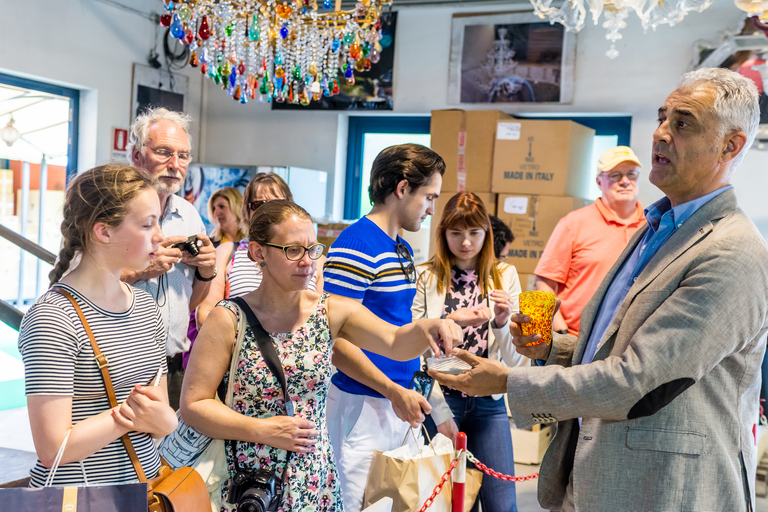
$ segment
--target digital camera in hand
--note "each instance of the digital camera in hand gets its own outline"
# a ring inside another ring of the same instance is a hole
[[[448,357],[438,357],[440,358],[431,357],[426,359],[428,369],[437,371],[441,373],[456,375],[471,369],[470,365],[464,361],[454,356],[450,356]]]
[[[173,248],[177,248],[188,253],[193,257],[199,255],[199,243],[197,235],[192,235],[188,237],[187,241],[178,243],[172,245]]]
[[[229,493],[227,501],[231,504],[237,504],[237,512],[259,512],[276,511],[281,503],[283,491],[281,478],[272,471],[262,469],[238,471],[229,481],[228,486]]]

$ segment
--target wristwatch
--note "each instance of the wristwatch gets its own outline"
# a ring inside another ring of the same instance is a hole
[[[559,334],[569,334],[569,331],[566,329],[562,329],[564,330],[556,330],[555,332]]]
[[[207,278],[203,277],[199,272],[199,269],[196,268],[195,273],[195,278],[200,281],[205,282],[207,282],[213,280],[217,275],[217,269],[215,266],[213,275]]]

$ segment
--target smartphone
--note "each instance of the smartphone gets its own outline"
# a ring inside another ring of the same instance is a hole
[[[412,378],[409,388],[415,391],[428,399],[434,386],[434,379],[423,371],[415,371]]]

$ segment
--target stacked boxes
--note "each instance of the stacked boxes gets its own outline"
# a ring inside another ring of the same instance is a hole
[[[532,274],[551,234],[559,220],[571,211],[585,206],[590,202],[585,199],[567,196],[521,195],[499,194],[497,206],[497,215],[505,224],[509,226],[515,238],[510,247],[507,262],[515,266],[519,273]]]
[[[515,266],[519,274],[529,274],[521,282],[522,288],[532,287],[535,278],[531,275],[557,222],[569,212],[589,204],[587,198],[595,172],[591,164],[594,130],[568,120],[540,120],[518,119],[498,111],[443,110],[432,112],[431,129],[432,147],[446,162],[441,195],[437,202],[431,230],[433,236],[445,204],[457,191],[471,191],[481,196],[491,214],[496,215],[509,226],[515,238],[506,261]],[[430,255],[434,254],[434,243],[430,243]],[[491,204],[496,199],[495,212]]]
[[[324,223],[317,223],[317,238],[319,243],[326,245],[326,248],[323,254],[327,255],[328,250],[332,244],[343,230],[355,221],[340,221],[342,222]]]

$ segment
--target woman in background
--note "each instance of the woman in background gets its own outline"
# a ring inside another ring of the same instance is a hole
[[[414,320],[425,318],[448,318],[463,326],[464,340],[461,347],[478,356],[499,360],[510,366],[524,365],[529,360],[515,351],[508,325],[510,314],[518,310],[518,297],[521,289],[516,269],[497,260],[494,253],[494,238],[488,213],[481,199],[473,193],[463,192],[452,197],[446,205],[436,232],[436,249],[434,257],[427,263],[418,267],[417,290],[412,309]],[[430,398],[433,420],[424,423],[433,435],[437,431],[454,438],[457,430],[467,434],[468,450],[489,467],[507,475],[514,475],[514,462],[510,426],[502,394],[486,397],[472,397],[451,389],[441,389],[436,385]],[[477,512],[480,502],[484,512],[516,512],[515,484],[484,475],[478,498],[472,510]]]
[[[222,243],[231,242],[237,243],[247,236],[242,226],[242,212],[243,196],[237,188],[233,187],[224,187],[215,191],[211,196],[208,203],[209,216],[216,226],[211,235],[211,240],[216,248]]]
[[[120,437],[128,433],[145,474],[151,479],[160,468],[161,460],[152,438],[162,437],[173,431],[177,422],[175,413],[168,403],[166,384],[165,332],[158,307],[151,295],[120,281],[122,269],[142,270],[148,266],[164,237],[158,222],[161,212],[154,179],[127,165],[111,164],[85,171],[72,181],[67,192],[62,225],[63,244],[58,261],[50,274],[53,288],[42,295],[24,316],[19,334],[19,349],[24,361],[28,411],[38,460],[32,469],[30,487],[43,487],[63,439],[69,438],[52,485],[71,486],[139,481]],[[82,310],[101,351],[108,356],[110,377],[119,405],[112,410],[94,351],[75,307],[57,288],[71,295]],[[72,271],[62,276],[77,255],[81,259]]]
[[[248,238],[243,238],[238,243],[224,242],[217,249],[217,268],[223,269],[211,283],[209,293],[197,309],[197,324],[199,329],[215,305],[222,299],[239,297],[259,287],[262,277],[261,269],[248,256]],[[251,179],[244,192],[241,215],[241,229],[247,233],[252,215],[260,206],[270,201],[281,199],[293,201],[293,196],[287,183],[277,173],[270,172],[258,174]],[[322,292],[322,266],[325,258],[323,256],[317,266],[317,271],[308,284],[308,289]]]

